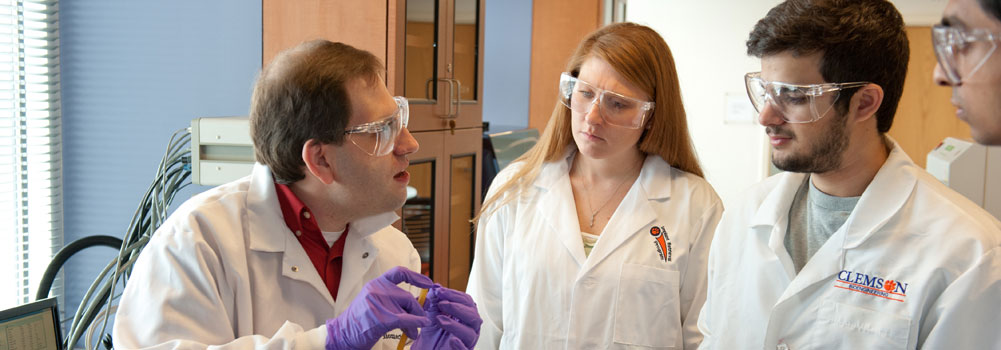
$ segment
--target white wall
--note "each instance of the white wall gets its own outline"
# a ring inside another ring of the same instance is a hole
[[[904,18],[906,26],[929,26],[940,22],[942,13],[947,3],[947,0],[890,0],[901,13]]]
[[[707,1],[651,0],[629,0],[626,20],[648,25],[660,33],[671,48],[678,71],[691,134],[708,179],[726,204],[736,199],[748,187],[764,179],[767,172],[767,144],[763,128],[754,122],[753,109],[742,115],[743,122],[725,122],[727,98],[749,107],[743,81],[744,73],[760,70],[759,60],[746,55],[745,41],[754,25],[779,0]]]
[[[679,73],[682,93],[695,146],[708,179],[726,204],[738,198],[743,190],[766,177],[769,165],[767,140],[763,129],[752,118],[745,122],[725,121],[727,100],[743,104],[749,109],[743,82],[743,74],[760,70],[759,60],[746,55],[746,41],[752,28],[779,0],[752,0],[732,1],[714,0],[692,1],[670,0],[629,0],[626,20],[648,25],[660,33],[671,48]],[[938,22],[947,0],[891,0],[898,7],[908,25],[930,25]]]

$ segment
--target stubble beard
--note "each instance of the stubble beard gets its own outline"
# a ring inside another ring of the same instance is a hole
[[[840,119],[833,123],[830,130],[822,135],[816,142],[809,144],[809,150],[804,153],[793,154],[780,158],[772,154],[772,161],[776,168],[785,171],[801,173],[823,173],[835,170],[840,168],[842,156],[848,145],[847,127],[844,122],[842,117],[836,117]],[[765,129],[770,134],[792,134],[777,127],[770,126]]]

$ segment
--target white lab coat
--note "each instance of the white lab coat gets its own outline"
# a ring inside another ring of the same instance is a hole
[[[561,161],[544,164],[536,181],[521,197],[510,202],[479,222],[473,266],[467,291],[475,300],[483,322],[477,349],[670,349],[693,348],[700,340],[696,322],[704,297],[708,247],[723,208],[718,196],[704,179],[671,167],[657,155],[647,156],[640,174],[614,213],[589,257],[585,256],[568,173],[576,149],[572,147]],[[668,248],[662,259],[658,242],[650,233],[654,226],[666,229]],[[502,171],[493,185],[492,192],[509,178],[520,164],[516,163]]]
[[[419,272],[420,262],[418,254],[404,234],[388,225],[398,219],[394,212],[385,213],[353,222],[345,243],[341,281],[335,303],[304,250],[284,221],[270,171],[258,163],[250,176],[199,194],[186,202],[157,230],[137,261],[120,302],[113,331],[115,349],[151,348],[167,349],[323,349],[327,335],[325,321],[342,313],[360,291],[363,285],[393,267],[401,265]],[[396,329],[381,339],[375,349],[395,349],[401,332]]]
[[[725,212],[712,245],[709,264],[709,292],[698,324],[705,337],[702,349],[1001,349],[1001,246],[1001,225],[983,210],[946,187],[915,165],[897,145],[862,195],[851,215],[797,274],[784,244],[789,208],[806,174],[781,173],[752,188],[742,202]]]

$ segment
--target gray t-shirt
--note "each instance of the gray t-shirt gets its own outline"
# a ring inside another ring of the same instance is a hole
[[[790,208],[788,229],[784,240],[784,244],[792,259],[797,273],[804,267],[809,260],[821,247],[844,223],[850,215],[857,203],[860,197],[837,197],[826,194],[815,187],[808,175],[797,192]]]

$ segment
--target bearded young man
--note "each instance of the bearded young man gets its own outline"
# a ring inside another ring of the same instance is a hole
[[[909,51],[902,18],[892,4],[884,0],[788,0],[775,7],[754,28],[747,43],[749,55],[761,58],[761,71],[745,75],[748,93],[770,140],[773,165],[787,172],[766,179],[724,212],[710,250],[707,299],[698,322],[704,337],[702,349],[903,349],[926,348],[984,349],[1001,345],[1001,333],[996,330],[1001,301],[1001,224],[978,206],[949,189],[914,164],[886,132],[890,129],[903,86]]]

